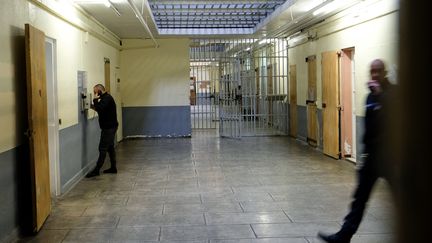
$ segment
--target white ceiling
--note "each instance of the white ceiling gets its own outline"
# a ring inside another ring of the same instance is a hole
[[[215,1],[197,0],[192,1],[178,0],[129,0],[141,13],[153,36],[158,37],[165,36],[169,37],[176,36],[182,36],[195,37],[205,35],[214,37],[219,36],[248,34],[257,37],[261,37],[265,35],[275,37],[296,31],[306,24],[311,24],[320,20],[342,8],[342,6],[327,13],[314,17],[311,12],[333,1],[317,0],[251,0],[247,1],[241,0],[219,0]],[[135,14],[127,0],[110,0],[112,7],[107,7],[103,4],[92,3],[86,2],[92,0],[73,0],[78,5],[122,39],[133,38],[151,38]],[[342,2],[343,6],[351,4],[356,0],[334,0],[333,2]],[[152,7],[156,14],[155,18],[152,13]],[[264,13],[257,17],[256,13]],[[114,9],[119,11],[119,17]],[[272,8],[276,7],[274,13]]]

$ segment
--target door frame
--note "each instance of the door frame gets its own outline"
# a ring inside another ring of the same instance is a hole
[[[341,50],[340,71],[341,72],[340,79],[340,100],[342,109],[341,110],[341,152],[341,156],[354,162],[356,161],[356,127],[355,104],[355,76],[354,63],[355,47],[349,47]],[[347,132],[351,133],[347,135],[351,137],[351,152],[349,157],[345,157],[345,139]],[[345,87],[346,83],[348,83],[348,88],[346,91]],[[345,63],[344,60],[348,61],[350,63]],[[350,94],[345,94],[347,91]],[[346,107],[347,104],[351,107]],[[347,111],[351,114],[346,114]],[[346,68],[347,73],[344,72]]]
[[[59,129],[58,98],[57,70],[57,60],[56,49],[57,47],[56,40],[52,38],[46,36],[45,40],[46,52],[48,47],[51,49],[51,55],[50,59],[46,59],[47,66],[46,70],[47,74],[47,92],[48,90],[52,91],[47,93],[48,117],[48,138],[50,161],[50,170],[51,192],[51,196],[59,196],[61,193],[60,172],[59,139]],[[51,111],[53,112],[52,117],[53,116],[52,122],[54,123],[54,130],[52,135],[50,132],[50,119],[49,121]],[[48,75],[48,61],[51,61],[51,74]],[[52,79],[53,80],[49,80],[50,75],[51,75]]]

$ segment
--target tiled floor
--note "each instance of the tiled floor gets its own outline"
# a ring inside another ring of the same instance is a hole
[[[69,193],[54,205],[52,214],[37,237],[21,241],[42,242],[204,242],[210,243],[249,242],[263,243],[268,242],[306,243],[321,242],[315,237],[318,230],[332,232],[337,230],[350,202],[350,197],[355,181],[355,166],[349,162],[333,160],[320,152],[288,137],[267,137],[245,138],[239,140],[218,138],[214,132],[194,132],[192,139],[144,139],[123,141],[117,149],[119,173],[115,175],[102,175],[96,178],[84,179]],[[358,233],[352,241],[356,243],[392,242],[392,205],[386,182],[380,181],[377,185],[370,201],[370,205]]]

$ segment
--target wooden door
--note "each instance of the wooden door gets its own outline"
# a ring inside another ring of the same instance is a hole
[[[289,87],[290,102],[289,119],[289,126],[290,124],[289,131],[289,135],[293,137],[297,137],[297,90],[296,69],[296,65],[290,65],[290,71],[289,76],[290,74]]]
[[[46,88],[46,74],[45,51],[45,37],[44,33],[28,24],[25,24],[25,31],[26,60],[27,82],[28,115],[29,125],[29,136],[31,173],[33,208],[33,228],[34,232],[38,232],[41,228],[50,213],[51,209],[50,181],[49,168],[48,137],[47,97]]]
[[[340,105],[339,98],[339,54],[336,50],[322,53],[322,101],[323,125],[323,153],[335,158],[340,158],[340,146],[339,109]]]
[[[353,121],[352,96],[353,92],[352,85],[352,60],[354,49],[350,48],[351,49],[344,49],[341,54],[341,105],[341,156],[345,158],[348,157],[353,157],[354,153],[353,135]]]
[[[110,60],[107,58],[105,58],[104,70],[105,84],[104,83],[105,87],[105,88],[107,92],[110,92]]]
[[[308,90],[307,96],[308,98],[306,102],[307,108],[307,140],[309,144],[314,147],[318,146],[318,122],[316,100],[317,87],[316,85],[317,81],[316,68],[316,56],[313,55],[306,58],[306,61],[308,65]]]

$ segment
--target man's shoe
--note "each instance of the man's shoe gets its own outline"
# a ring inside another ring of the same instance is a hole
[[[99,171],[95,170],[94,170],[90,172],[86,175],[86,178],[91,178],[92,177],[99,176]]]
[[[117,173],[117,169],[115,168],[111,168],[104,170],[103,173],[109,173],[116,174]]]
[[[318,238],[328,243],[350,243],[351,237],[343,237],[338,234],[339,233],[333,234],[327,234],[320,232],[318,232]]]

